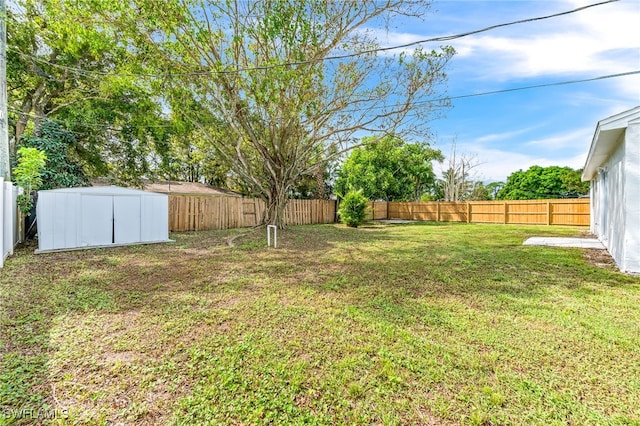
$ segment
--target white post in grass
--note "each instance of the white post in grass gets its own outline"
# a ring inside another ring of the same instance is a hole
[[[273,245],[274,248],[277,248],[277,226],[275,225],[267,225],[267,244],[269,248],[271,245],[271,230],[273,229],[274,244]]]

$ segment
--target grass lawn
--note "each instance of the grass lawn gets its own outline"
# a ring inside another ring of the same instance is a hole
[[[352,229],[334,225],[292,227],[278,234],[281,249],[266,249],[263,230],[235,240],[236,247],[228,247],[224,241],[242,230],[172,234],[175,244],[140,246],[35,255],[31,246],[9,258],[0,274],[0,423],[35,424],[38,411],[54,424],[439,424],[631,424],[640,425],[640,277],[627,276],[604,264],[597,252],[574,249],[521,246],[528,236],[574,236],[586,232],[581,228],[499,225],[426,223],[394,226],[378,225]]]

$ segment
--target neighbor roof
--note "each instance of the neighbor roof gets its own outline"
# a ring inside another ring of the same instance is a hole
[[[596,175],[598,168],[605,164],[614,151],[621,135],[630,124],[640,122],[640,105],[634,108],[615,115],[599,121],[597,125],[587,158],[582,175],[582,181],[590,181]]]
[[[196,182],[172,181],[152,181],[144,178],[142,181],[144,191],[148,191],[157,193],[172,194],[216,195],[221,196],[236,196],[240,197],[241,195],[230,190],[212,186]],[[109,186],[108,180],[105,178],[96,178],[91,181],[92,187],[105,187]]]
[[[138,196],[142,195],[147,196],[158,196],[158,194],[151,192],[134,189],[115,186],[94,186],[90,187],[81,187],[61,188],[49,190],[44,190],[38,191],[39,193],[43,192],[50,193],[77,193],[93,195],[115,195]]]
[[[156,182],[144,181],[144,189],[148,191],[163,193],[186,194],[218,195],[223,196],[240,196],[240,195],[232,191],[221,188],[211,186],[196,182],[166,181],[158,181]]]

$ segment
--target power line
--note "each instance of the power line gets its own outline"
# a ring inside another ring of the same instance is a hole
[[[570,10],[553,14],[530,18],[523,19],[490,26],[479,29],[453,35],[435,37],[416,41],[404,44],[377,48],[351,53],[301,61],[289,62],[278,64],[217,71],[210,71],[179,73],[151,73],[147,74],[137,73],[126,73],[124,74],[85,70],[80,68],[56,64],[39,57],[21,52],[15,48],[11,48],[23,56],[27,57],[52,66],[71,71],[87,76],[91,75],[104,76],[133,77],[150,77],[154,78],[163,77],[200,76],[230,74],[236,74],[249,71],[258,71],[290,66],[308,65],[320,62],[344,59],[380,52],[383,52],[407,48],[422,44],[433,42],[440,42],[449,41],[509,26],[539,21],[571,14],[591,8],[620,1],[621,0],[608,0],[587,5]]]
[[[633,71],[590,78],[548,83],[535,85],[525,86],[514,88],[483,92],[471,94],[453,96],[424,102],[434,102],[455,99],[460,99],[504,93],[540,88],[558,86],[574,84],[595,81],[640,74],[640,70]]]
[[[418,105],[434,103],[457,99],[461,99],[491,95],[512,92],[548,87],[568,85],[595,81],[621,77],[640,74],[640,70],[635,70],[622,73],[613,74],[583,79],[570,80],[519,87],[513,88],[488,91],[445,97],[414,102],[413,105]],[[382,106],[367,108],[357,108],[345,110],[341,112],[353,112],[364,111],[372,109],[389,108],[396,107],[400,105],[392,105],[388,106]]]

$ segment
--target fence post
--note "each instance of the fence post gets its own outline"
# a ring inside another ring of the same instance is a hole
[[[508,204],[506,201],[504,204],[504,224],[507,224],[508,222]]]
[[[440,207],[440,202],[438,201],[436,202],[437,208],[437,222],[441,221],[440,220],[440,214],[441,216]]]
[[[467,223],[470,223],[471,221],[471,203],[469,202],[467,202]]]
[[[551,206],[551,202],[549,201],[547,201],[547,225],[551,225],[552,220],[551,219],[551,211],[552,207]]]

